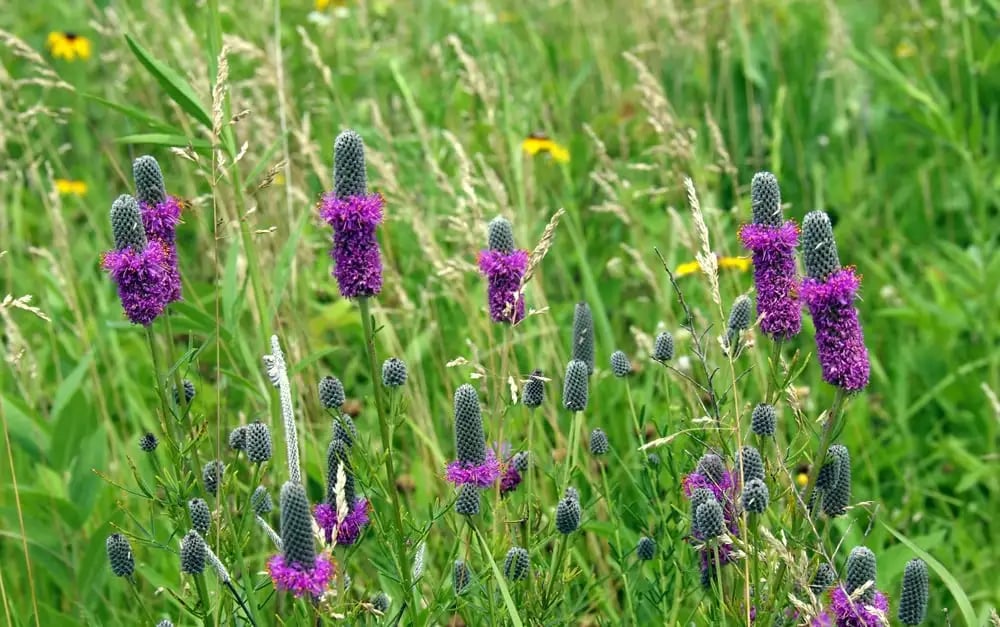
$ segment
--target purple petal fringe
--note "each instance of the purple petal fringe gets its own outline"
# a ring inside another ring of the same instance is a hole
[[[297,563],[289,565],[285,563],[284,556],[279,554],[272,557],[267,564],[267,568],[276,588],[290,592],[296,597],[300,597],[307,593],[319,598],[325,591],[334,577],[335,567],[325,555],[318,555],[313,569],[304,569]]]
[[[517,324],[525,317],[524,295],[520,293],[521,283],[528,264],[528,253],[524,250],[516,250],[508,254],[498,250],[482,250],[479,255],[478,262],[480,270],[487,279],[487,292],[491,319],[496,322]]]
[[[803,281],[801,294],[814,321],[818,356],[824,380],[831,384],[850,392],[860,391],[868,385],[870,373],[870,364],[857,309],[853,305],[861,281],[852,268],[844,268],[831,275],[824,281],[808,278]]]
[[[742,227],[739,234],[744,247],[752,252],[757,300],[757,314],[761,316],[760,329],[775,340],[790,339],[801,331],[801,305],[799,301],[799,280],[796,273],[795,250],[798,244],[799,230],[794,221],[786,221],[783,225],[775,227],[766,225],[748,224]]]
[[[382,222],[384,201],[381,195],[375,194],[338,198],[331,192],[324,196],[320,212],[321,218],[333,227],[333,244],[330,254],[334,262],[333,275],[337,281],[341,295],[345,298],[367,297],[379,295],[382,285],[382,265],[379,246],[376,236],[376,227]]]

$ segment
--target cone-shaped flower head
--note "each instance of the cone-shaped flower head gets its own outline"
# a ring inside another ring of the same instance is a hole
[[[744,482],[748,482],[753,479],[764,480],[764,466],[763,461],[759,452],[755,447],[749,446],[744,446],[740,452],[740,462],[742,469]]]
[[[133,175],[136,187],[136,196],[140,208],[144,230],[148,239],[160,243],[167,251],[166,272],[164,287],[168,294],[168,303],[181,299],[181,286],[176,247],[176,228],[180,220],[181,206],[177,199],[166,195],[163,176],[158,163],[152,156],[140,156],[133,163]]]
[[[841,269],[838,250],[829,216],[825,212],[817,210],[809,213],[804,217],[802,235],[803,259],[807,277],[821,281],[825,281],[830,276]]]
[[[471,573],[465,561],[461,560],[455,560],[453,568],[453,590],[456,596],[461,595],[467,588],[471,579]]]
[[[513,230],[509,221],[499,215],[488,224],[488,248],[480,252],[478,262],[481,273],[487,278],[487,293],[491,319],[495,322],[516,323],[522,320],[525,314],[525,305],[521,285],[529,258],[527,251],[515,249]]]
[[[155,158],[148,155],[143,155],[133,161],[133,176],[136,189],[136,196],[139,202],[150,205],[155,205],[166,200],[165,184],[160,166]]]
[[[574,412],[585,411],[588,403],[588,364],[581,360],[573,359],[567,365],[564,382],[563,395],[563,404],[566,409]]]
[[[594,325],[592,313],[586,302],[580,302],[575,305],[572,332],[572,359],[585,362],[588,375],[593,373],[595,361],[594,332]]]
[[[505,577],[511,581],[518,581],[527,577],[530,564],[530,558],[527,550],[521,547],[513,546],[507,553],[504,561],[503,572]]]
[[[384,592],[381,591],[372,598],[371,603],[374,609],[384,614],[389,609],[391,602],[389,596]]]
[[[246,445],[246,426],[238,426],[231,431],[228,438],[229,447],[234,450],[244,450]]]
[[[271,512],[273,508],[273,503],[269,492],[262,486],[258,486],[253,493],[251,497],[251,506],[254,513],[258,516],[263,516],[266,514]]]
[[[697,523],[696,516],[698,508],[703,504],[709,501],[715,501],[717,497],[707,488],[699,487],[694,489],[690,492],[691,518],[692,534],[697,530]]]
[[[139,445],[141,450],[148,453],[155,451],[158,445],[158,441],[154,434],[147,432],[140,439]]]
[[[121,250],[129,248],[137,252],[143,251],[146,247],[148,242],[142,223],[141,213],[137,202],[133,197],[126,195],[121,195],[113,202],[110,214],[110,218],[115,250]]]
[[[511,458],[510,465],[520,472],[525,472],[528,470],[530,462],[530,454],[526,451],[522,451],[517,453]]]
[[[751,424],[751,429],[754,434],[761,437],[773,437],[776,431],[777,417],[777,413],[773,405],[765,403],[759,403],[754,409],[752,413]]]
[[[837,517],[845,514],[851,498],[851,462],[848,450],[844,445],[832,445],[827,453],[835,470],[828,488],[823,489],[822,496],[822,506],[824,513],[831,517]],[[825,465],[824,470],[829,466]]]
[[[660,362],[666,362],[671,360],[674,355],[674,339],[671,333],[667,331],[663,331],[658,334],[655,339],[653,351],[653,359]]]
[[[197,498],[189,500],[188,505],[189,514],[192,528],[199,533],[203,535],[207,534],[211,525],[211,514],[207,504],[203,499]]]
[[[724,520],[723,511],[721,505],[713,498],[699,505],[695,511],[694,518],[694,529],[696,536],[705,539],[711,539],[720,536],[724,531]]]
[[[365,196],[368,192],[367,186],[364,141],[359,134],[350,129],[339,134],[335,140],[334,153],[334,192],[337,198],[349,198],[355,196]]]
[[[748,480],[743,489],[741,500],[744,509],[749,512],[759,514],[763,513],[767,508],[769,501],[769,491],[763,480],[759,478],[753,478]]]
[[[559,533],[566,535],[576,530],[579,526],[581,518],[581,507],[577,498],[565,497],[558,504],[556,509],[555,526]]]
[[[599,456],[607,454],[610,450],[610,444],[606,433],[601,429],[598,428],[591,431],[589,442],[589,449],[592,455]]]
[[[660,457],[655,453],[651,453],[647,455],[646,461],[649,467],[655,468],[660,465],[661,461]]]
[[[755,175],[751,183],[752,223],[743,227],[740,232],[740,238],[745,248],[752,252],[757,300],[757,315],[761,318],[760,329],[775,339],[786,339],[798,334],[801,328],[801,309],[798,298],[799,281],[797,275],[794,256],[799,234],[797,227],[793,221],[783,222],[780,191],[777,180],[772,173],[760,172]]]
[[[174,627],[174,624],[168,619],[163,619],[159,623],[158,622],[156,627]]]
[[[405,382],[407,377],[407,370],[405,362],[398,358],[393,357],[383,361],[382,372],[382,377],[383,385],[388,387],[395,388],[402,386]]]
[[[446,470],[446,478],[456,485],[471,483],[483,488],[491,486],[500,475],[500,463],[494,452],[486,447],[480,404],[476,390],[470,384],[462,384],[454,394],[455,439],[456,445],[456,461],[449,464]]]
[[[338,438],[333,438],[328,446],[327,457],[327,483],[326,502],[336,510],[339,504],[336,497],[336,485],[338,473],[342,468],[345,479],[343,491],[346,507],[352,507],[356,498],[355,480],[352,467],[349,460],[350,447],[342,440]]]
[[[751,304],[749,298],[745,295],[740,295],[734,302],[729,316],[725,338],[726,346],[730,348],[738,346],[738,342],[741,332],[749,328],[751,321]]]
[[[348,447],[353,447],[354,442],[358,436],[358,432],[354,422],[348,415],[343,414],[333,419],[333,438],[342,440]]]
[[[270,431],[267,425],[258,421],[248,424],[245,428],[245,451],[250,462],[259,464],[271,459],[273,448]]]
[[[480,489],[474,484],[468,483],[458,485],[458,495],[455,504],[455,512],[464,516],[473,516],[478,514],[480,510]]]
[[[579,502],[580,496],[578,490],[572,486],[568,486],[565,491],[564,497],[573,499]]]
[[[904,572],[901,595],[899,599],[898,619],[905,625],[920,625],[926,617],[929,592],[929,578],[926,564],[921,559],[913,559],[907,563]]]
[[[637,544],[636,551],[638,559],[644,561],[652,560],[655,555],[656,549],[656,543],[652,538],[645,536],[641,536]]]
[[[811,583],[810,588],[814,594],[819,595],[832,586],[836,580],[836,572],[831,564],[824,562],[819,565]]]
[[[190,405],[196,395],[196,388],[194,383],[187,379],[182,380],[182,382],[185,404]],[[174,385],[172,392],[175,404],[179,405],[181,404],[180,393]]]
[[[115,576],[122,577],[130,577],[134,572],[134,558],[130,544],[126,537],[118,533],[108,535],[106,542],[106,551],[111,569]]]
[[[204,572],[208,554],[207,547],[201,535],[197,531],[191,530],[181,539],[180,555],[181,571],[187,573],[196,575]]]
[[[148,326],[163,312],[171,294],[168,279],[170,269],[168,265],[169,251],[158,241],[148,241],[141,219],[138,205],[132,196],[122,195],[112,204],[111,221],[116,248],[103,254],[101,264],[117,285],[119,297],[126,317],[133,323]]]
[[[507,462],[505,471],[501,478],[501,494],[502,496],[516,489],[520,484],[522,480],[522,474],[528,470],[529,464],[529,453],[526,451],[521,451],[512,456]]]
[[[723,483],[727,471],[725,465],[720,456],[714,453],[706,453],[699,461],[697,467],[697,472],[705,477],[712,483],[718,485]]]
[[[889,606],[887,597],[882,593],[871,589],[873,598],[869,601],[862,599],[853,599],[842,586],[835,586],[830,593],[830,611],[833,620],[827,624],[838,627],[885,627],[889,616]]]
[[[317,555],[313,538],[312,515],[305,490],[299,482],[288,481],[282,487],[279,500],[280,510],[280,529],[283,553],[272,557],[268,562],[267,567],[276,588],[292,592],[296,597],[308,593],[315,597],[323,594],[333,577],[334,571],[332,564],[324,554]]]
[[[861,595],[861,599],[869,605],[874,601],[877,570],[876,558],[873,552],[865,546],[854,547],[849,555],[846,565],[846,590],[851,596],[867,583],[872,582],[871,586]]]
[[[342,407],[345,402],[346,398],[343,385],[338,379],[332,376],[324,376],[319,383],[319,397],[322,405],[328,409],[338,409]]]
[[[522,392],[522,400],[525,406],[531,408],[535,408],[541,405],[544,400],[544,380],[542,379],[543,373],[540,369],[535,369],[525,383]]]
[[[631,364],[628,357],[623,351],[618,350],[611,354],[610,363],[612,373],[617,377],[625,377],[631,372]]]
[[[223,477],[225,466],[220,460],[212,460],[204,465],[202,472],[202,476],[203,482],[206,492],[213,495],[217,493]]]

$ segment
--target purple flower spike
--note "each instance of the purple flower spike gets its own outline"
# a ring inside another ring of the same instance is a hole
[[[337,545],[353,545],[358,539],[362,531],[369,521],[368,510],[368,500],[360,498],[355,500],[353,506],[342,523],[338,524],[337,513],[333,506],[325,503],[316,506],[314,512],[318,526],[325,531],[326,541],[329,544],[333,542],[333,530],[337,530]]]
[[[824,611],[810,621],[810,627],[834,627],[833,619],[828,611]]]
[[[735,499],[736,485],[733,474],[727,470],[722,475],[721,480],[717,483],[713,481],[703,474],[696,471],[690,473],[683,478],[682,483],[682,487],[686,497],[690,498],[693,491],[697,488],[705,488],[710,490],[720,504],[724,504]]]
[[[830,609],[835,617],[837,627],[880,627],[888,623],[889,602],[886,596],[880,592],[875,593],[874,602],[870,605],[864,604],[860,599],[852,600],[842,586],[837,586],[830,592],[831,604]]]
[[[473,484],[481,488],[489,488],[501,476],[501,465],[492,449],[487,449],[485,461],[481,464],[469,462],[454,461],[447,466],[446,473],[447,480],[453,483],[456,487],[465,484]]]
[[[478,263],[481,272],[488,280],[488,297],[491,319],[496,322],[516,324],[525,317],[525,305],[523,296],[520,292],[522,279],[528,264],[528,253],[524,250],[515,250],[509,253],[498,250],[482,250],[479,256]]]
[[[165,200],[154,205],[143,203],[141,212],[144,229],[149,240],[159,242],[167,252],[166,263],[167,270],[164,279],[167,304],[181,300],[181,280],[179,272],[176,244],[176,228],[180,220],[181,210],[180,202],[175,197],[167,197]]]
[[[796,274],[795,251],[798,244],[799,232],[795,223],[790,220],[779,226],[760,224],[747,224],[740,231],[740,238],[745,248],[751,251],[754,270],[754,278],[757,294],[757,313],[761,318],[760,329],[776,340],[788,339],[798,334],[801,328],[801,306],[798,299],[799,280]]]
[[[803,282],[801,293],[815,324],[818,355],[824,380],[849,392],[860,391],[868,385],[870,373],[870,363],[857,310],[853,304],[861,281],[852,268],[845,268],[837,271],[822,280],[807,277]]]
[[[311,569],[302,568],[300,564],[286,564],[283,556],[279,554],[272,557],[267,564],[268,571],[276,588],[290,592],[296,597],[300,597],[308,593],[315,597],[321,597],[333,579],[335,570],[333,565],[326,556],[321,554],[316,557],[315,564]]]
[[[333,275],[337,280],[341,294],[345,298],[369,297],[380,294],[382,284],[382,265],[379,246],[376,236],[376,227],[382,222],[384,201],[380,194],[357,195],[339,199],[332,191],[323,197],[320,215],[333,229],[333,245],[330,254],[334,261]]]
[[[502,496],[516,489],[522,481],[522,476],[515,466],[511,464],[508,465],[501,478],[500,485],[501,494]]]
[[[168,272],[166,264],[168,254],[163,245],[156,241],[150,241],[141,252],[128,248],[106,252],[101,264],[118,286],[118,293],[126,316],[132,323],[148,326],[162,313],[167,302],[168,288],[165,280]]]

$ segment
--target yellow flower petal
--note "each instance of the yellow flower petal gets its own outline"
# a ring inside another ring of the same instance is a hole
[[[89,39],[72,33],[58,32],[50,32],[47,38],[46,44],[53,57],[72,61],[78,58],[84,60],[88,59],[91,55],[91,43]]]
[[[551,139],[543,136],[532,135],[523,140],[522,145],[522,150],[526,153],[533,156],[542,153],[547,154],[555,161],[561,163],[567,163],[570,159],[570,155],[568,150]]]
[[[745,272],[749,270],[752,262],[749,258],[743,257],[729,257],[723,256],[718,258],[718,267],[721,269],[731,269]]]
[[[87,192],[87,184],[83,181],[78,181],[66,179],[56,179],[54,182],[56,189],[60,195],[69,195],[84,196]]]
[[[675,276],[679,278],[680,277],[687,276],[695,273],[700,270],[700,264],[696,261],[691,261],[680,264],[675,271]]]
[[[807,485],[808,481],[808,473],[803,472],[796,475],[796,482],[798,486],[803,488]]]

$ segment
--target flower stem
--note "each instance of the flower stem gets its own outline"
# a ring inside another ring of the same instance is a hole
[[[566,453],[566,463],[564,468],[559,497],[562,498],[568,486],[573,467],[575,464],[576,450],[578,446],[579,433],[581,426],[582,416],[582,412],[573,412],[570,435],[567,443],[568,449]]]
[[[204,573],[200,573],[194,576],[200,602],[203,612],[203,625],[206,627],[214,627],[214,622],[209,603],[209,598]]]
[[[625,383],[627,397],[637,439],[640,446],[644,443],[644,439],[633,399],[631,389],[631,385],[627,377]]]
[[[395,485],[396,475],[393,458],[392,437],[380,387],[375,346],[375,338],[369,298],[363,297],[358,300],[365,340],[366,350],[377,414],[379,419],[380,435],[385,454],[386,489],[389,493],[392,504],[397,567],[404,590],[404,597],[409,617],[409,624],[416,625],[416,602],[407,562],[400,502]]]
[[[631,616],[631,624],[639,625],[634,604],[634,600],[631,593],[627,569],[622,562],[621,558],[622,552],[622,547],[620,531],[623,525],[618,520],[613,508],[611,501],[611,493],[607,479],[607,474],[604,464],[600,464],[600,471],[604,493],[605,504],[607,508],[609,518],[614,527],[615,539],[617,546],[617,553],[619,561],[619,569],[621,573],[624,588],[626,605]]]

